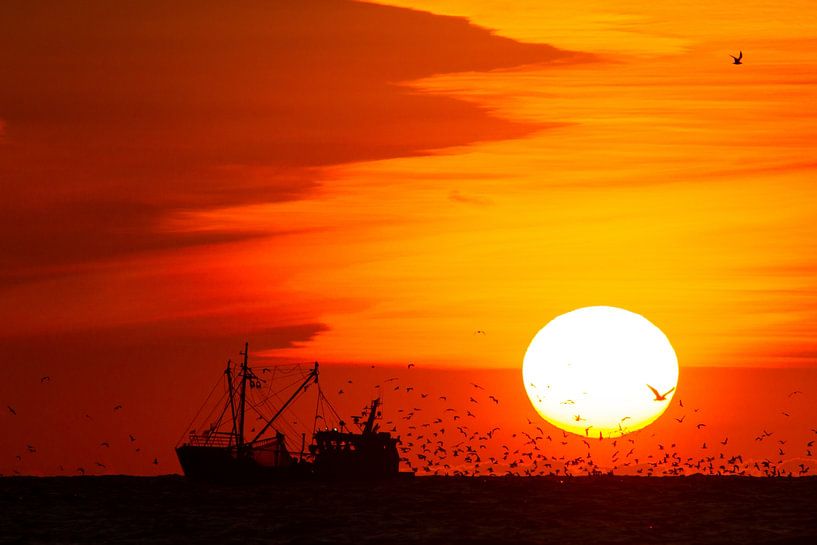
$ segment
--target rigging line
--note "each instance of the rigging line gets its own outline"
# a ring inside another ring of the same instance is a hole
[[[317,428],[317,423],[319,411],[321,400],[322,392],[319,384],[318,387],[318,394],[316,398],[316,403],[315,416],[313,419],[313,424],[312,435],[314,438]]]
[[[178,446],[184,438],[195,422],[199,416],[201,412],[208,403],[211,397],[215,391],[221,381],[220,377],[213,386],[205,401],[199,408],[195,415],[191,420],[184,432],[183,432],[176,445]]]
[[[221,428],[221,424],[224,417],[229,406],[229,403],[224,403],[221,412],[215,421],[212,426],[212,431],[217,431]],[[212,434],[208,432],[208,435],[205,442],[209,442]]]
[[[259,401],[259,403],[267,403],[273,396],[277,397],[278,401],[282,403],[284,402],[279,393],[292,390],[295,385],[303,382],[304,381],[299,379],[283,387],[278,391],[274,392],[270,392],[265,398]],[[273,406],[272,408],[275,413],[275,407]],[[271,390],[271,383],[268,388]]]
[[[281,393],[291,390],[295,385],[302,383],[305,379],[305,377],[299,378],[275,391],[272,391],[272,384],[269,384],[268,388],[270,389],[270,392],[266,399],[270,399],[274,396],[278,398],[279,401],[283,401],[280,396]]]
[[[292,433],[292,435],[297,435],[298,430],[289,426],[287,421],[285,419],[280,422],[284,422],[284,426],[277,426],[283,428]],[[257,412],[262,419],[266,419],[265,415],[262,413],[254,403],[254,402],[250,401],[251,408]],[[276,426],[271,426],[272,429],[279,431]]]
[[[224,384],[224,390],[219,398],[217,402],[210,404],[210,410],[204,419],[199,421],[199,424],[203,424],[205,421],[211,424],[214,419],[214,416],[220,405],[224,403],[224,401],[227,396],[227,392],[228,388]],[[201,426],[197,426],[200,428]]]
[[[339,414],[329,400],[324,395],[323,397],[325,402],[329,407],[336,419],[341,420],[341,418]]]
[[[249,400],[251,408],[256,411],[260,417],[266,421],[268,421],[268,417],[258,408],[259,403],[253,400]],[[288,421],[284,418],[278,422],[283,422],[284,426],[277,426],[284,429],[290,432],[294,435],[298,434],[299,430],[291,426]],[[270,411],[272,413],[276,412],[274,406]],[[270,404],[265,402],[265,406],[269,408]],[[303,392],[300,394],[303,395]]]
[[[297,436],[300,430],[291,426],[288,420],[285,419],[281,421],[285,423],[286,430],[287,429]],[[264,405],[270,413],[274,414],[275,410],[271,403],[265,401]],[[300,420],[294,410],[287,415],[288,418],[295,417],[300,423]]]
[[[270,393],[268,397],[272,397],[275,393],[279,393],[290,389],[296,384],[303,382],[307,376],[306,374],[302,374],[299,378],[282,387],[274,393],[273,390],[273,386],[277,381],[275,375],[268,380],[262,378],[258,378],[261,382],[266,383],[266,388]],[[287,378],[286,374],[283,378]]]

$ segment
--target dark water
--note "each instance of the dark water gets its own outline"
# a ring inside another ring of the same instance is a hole
[[[322,483],[316,482],[239,487],[198,484],[173,476],[165,477],[0,478],[0,543],[244,543],[653,543],[817,543],[817,478],[773,479],[706,477],[667,478],[593,477],[567,479],[549,478],[462,478],[430,477],[369,484]]]

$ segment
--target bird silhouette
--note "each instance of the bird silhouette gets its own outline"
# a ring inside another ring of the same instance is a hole
[[[646,386],[652,391],[655,396],[654,401],[662,401],[666,400],[666,396],[675,390],[675,386],[666,392],[662,394],[655,388],[648,384]]]
[[[15,408],[10,405],[7,405],[7,407],[10,413],[14,416],[18,415],[15,409]]]
[[[41,378],[41,383],[44,384],[49,383],[51,379],[50,376],[44,376],[42,377]]]
[[[742,64],[742,60],[743,56],[742,51],[740,51],[738,56],[736,57],[732,55],[730,55],[733,59],[733,63],[734,65],[738,65]]]

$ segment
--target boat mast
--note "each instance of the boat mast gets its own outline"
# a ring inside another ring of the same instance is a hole
[[[234,396],[235,392],[232,377],[232,364],[231,360],[228,360],[225,372],[227,379],[229,395],[229,402],[232,420],[231,441],[235,440],[238,445],[238,429],[236,419],[236,414]]]
[[[239,411],[239,418],[238,441],[237,447],[241,449],[244,445],[245,415],[246,393],[246,385],[249,377],[248,364],[248,342],[245,341],[245,346],[244,351],[240,354],[244,356],[242,366],[242,377],[240,390]]]
[[[272,418],[267,421],[265,425],[249,443],[251,444],[256,442],[269,428],[280,415],[312,381],[313,382],[318,383],[319,364],[315,362],[314,367],[301,384],[290,397],[275,414]]]

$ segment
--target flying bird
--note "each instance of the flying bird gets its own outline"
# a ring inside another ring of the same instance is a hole
[[[7,407],[10,413],[15,416],[17,415],[15,408],[10,405],[7,405]]]
[[[738,65],[742,64],[742,60],[743,56],[742,51],[740,51],[738,56],[736,57],[732,55],[730,55],[733,59],[733,63],[734,65]]]
[[[655,388],[648,384],[646,386],[652,391],[655,396],[654,401],[662,401],[666,400],[666,396],[675,390],[675,386],[666,392],[662,394]]]
[[[42,377],[41,378],[41,383],[44,384],[49,383],[51,379],[50,376],[44,376]]]
[[[114,411],[118,411],[123,409],[123,407],[120,403],[113,408]]]

